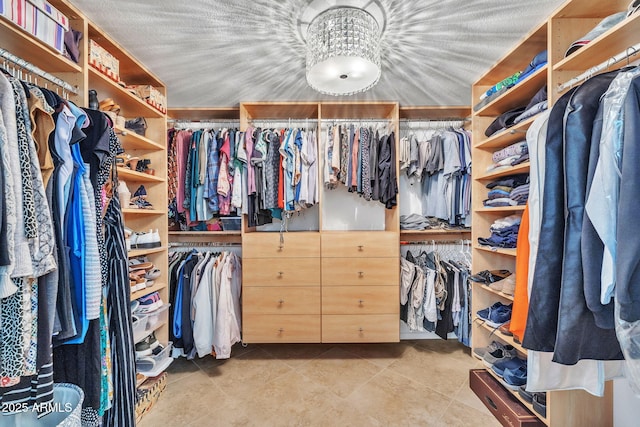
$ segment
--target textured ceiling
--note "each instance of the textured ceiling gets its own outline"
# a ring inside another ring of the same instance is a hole
[[[523,36],[545,19],[564,0],[378,0],[386,16],[386,27],[382,37],[382,77],[374,88],[363,94],[338,98],[317,93],[305,84],[305,47],[299,35],[299,19],[312,0],[220,0],[137,0],[72,0],[88,17],[134,55],[166,83],[170,107],[237,106],[240,101],[392,100],[404,105],[468,105],[470,101],[470,85]],[[330,5],[345,3],[335,0],[325,0]]]

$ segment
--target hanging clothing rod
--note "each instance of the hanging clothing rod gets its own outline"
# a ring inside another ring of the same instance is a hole
[[[557,92],[561,92],[572,87],[574,85],[590,78],[601,71],[605,70],[615,64],[636,55],[636,54],[640,53],[640,43],[629,47],[623,52],[610,58],[602,63],[591,68],[585,72],[558,86]]]
[[[419,246],[444,245],[459,244],[463,244],[467,245],[471,243],[471,240],[461,239],[455,240],[439,240],[417,241],[401,241],[400,244],[404,246]]]
[[[369,118],[356,118],[350,119],[346,118],[344,119],[323,119],[322,121],[329,124],[334,123],[347,123],[351,124],[360,123],[382,123],[386,124],[394,121],[391,119]]]
[[[239,242],[213,242],[207,241],[209,242],[169,242],[169,249],[176,248],[186,248],[190,247],[194,248],[213,247],[231,247],[240,246],[243,244]]]
[[[66,91],[76,95],[78,94],[77,88],[51,74],[20,58],[7,51],[4,49],[0,48],[0,57],[16,65],[29,73],[42,78],[58,86]]]
[[[457,120],[444,120],[422,121],[409,120],[401,121],[400,125],[401,129],[405,130],[418,129],[440,129],[448,127],[456,127],[460,128],[470,121],[466,119],[459,119]]]
[[[211,128],[218,128],[239,127],[239,121],[225,121],[213,122],[205,121],[200,122],[198,121],[175,121],[171,122],[172,126],[176,129],[181,130],[192,128],[198,129]]]

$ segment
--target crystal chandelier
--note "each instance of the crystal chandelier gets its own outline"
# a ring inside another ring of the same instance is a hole
[[[381,75],[380,58],[380,32],[379,25],[375,18],[365,10],[353,7],[336,7],[327,10],[316,16],[309,25],[306,40],[307,49],[306,64],[306,76],[309,86],[322,93],[332,95],[350,95],[370,89],[377,83]]]

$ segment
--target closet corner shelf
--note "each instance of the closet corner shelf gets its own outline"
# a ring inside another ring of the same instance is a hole
[[[6,18],[0,16],[0,33],[1,47],[42,69],[51,72],[70,72],[81,73],[83,68],[66,58],[53,48],[28,33]]]
[[[637,35],[640,31],[640,14],[635,14],[624,20],[572,54],[558,62],[553,67],[553,71],[581,71],[586,70],[605,61],[612,57],[611,52],[619,53],[622,52],[637,41]]]
[[[498,254],[515,257],[516,255],[516,249],[509,249],[497,248],[481,246],[475,246],[474,249],[487,252]]]
[[[128,257],[130,258],[147,255],[162,252],[167,250],[167,246],[162,246],[157,248],[143,249],[132,249],[132,250],[128,252]]]
[[[485,291],[489,292],[498,296],[502,298],[506,299],[510,301],[514,301],[514,297],[515,296],[506,294],[500,291],[497,291],[493,289],[486,285],[478,283],[474,283],[474,286],[478,286],[484,290]]]
[[[158,183],[165,182],[164,178],[135,171],[129,169],[125,167],[118,167],[118,174],[120,178],[125,178],[125,179],[137,182],[141,182]]]
[[[505,93],[489,103],[473,114],[477,116],[487,116],[496,117],[505,112],[514,108],[526,106],[527,104],[540,88],[544,86],[547,80],[547,72],[548,66],[545,65],[521,82],[505,92]]]
[[[509,212],[515,212],[524,211],[526,205],[518,205],[516,206],[512,206],[490,207],[484,207],[476,209],[475,212],[486,213]]]
[[[91,66],[88,66],[89,74],[89,88],[97,90],[99,99],[103,100],[110,97],[121,106],[124,117],[137,117],[139,116],[151,118],[161,118],[166,116],[163,113],[156,109],[146,102],[134,95],[100,72]]]
[[[481,176],[476,179],[478,180],[492,180],[498,178],[515,174],[524,173],[529,173],[530,163],[526,162],[521,164],[504,169],[502,169],[496,172],[491,172]]]
[[[127,208],[123,208],[122,210],[123,214],[140,215],[165,215],[166,211],[161,210],[157,209],[149,209]]]
[[[488,331],[490,331],[492,335],[497,337],[501,340],[511,345],[523,356],[527,356],[527,351],[522,345],[515,342],[512,336],[509,336],[501,333],[498,328],[494,328],[486,324],[483,320],[476,317],[475,320],[482,322],[481,327]]]
[[[543,417],[542,415],[538,413],[533,409],[533,404],[529,403],[522,398],[517,391],[512,390],[506,387],[503,387],[510,393],[519,401],[533,414],[543,422],[547,426],[550,424],[548,418]],[[491,369],[486,369],[487,372],[495,378],[498,382],[502,382],[496,373]]]
[[[526,131],[539,115],[537,115],[523,121],[512,127],[504,130],[493,135],[475,145],[474,148],[482,149],[493,148],[501,148],[506,146],[526,139]]]
[[[128,129],[117,126],[113,128],[121,141],[125,150],[163,150],[166,148],[164,146],[143,136],[139,135],[132,131]]]
[[[146,84],[151,85],[164,92],[164,83],[144,65],[122,46],[105,32],[90,21],[88,21],[88,38],[97,42],[103,48],[112,55],[118,59],[120,76],[127,84]]]
[[[157,283],[159,284],[154,284],[153,286],[131,293],[130,299],[132,300],[140,298],[150,294],[154,292],[159,291],[167,287],[167,284],[163,283]],[[167,302],[169,301],[164,301]]]

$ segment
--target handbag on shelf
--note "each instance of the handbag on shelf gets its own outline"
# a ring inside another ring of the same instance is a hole
[[[142,136],[146,136],[145,135],[147,127],[146,118],[142,117],[132,119],[125,121],[125,128],[131,130],[137,134]]]

